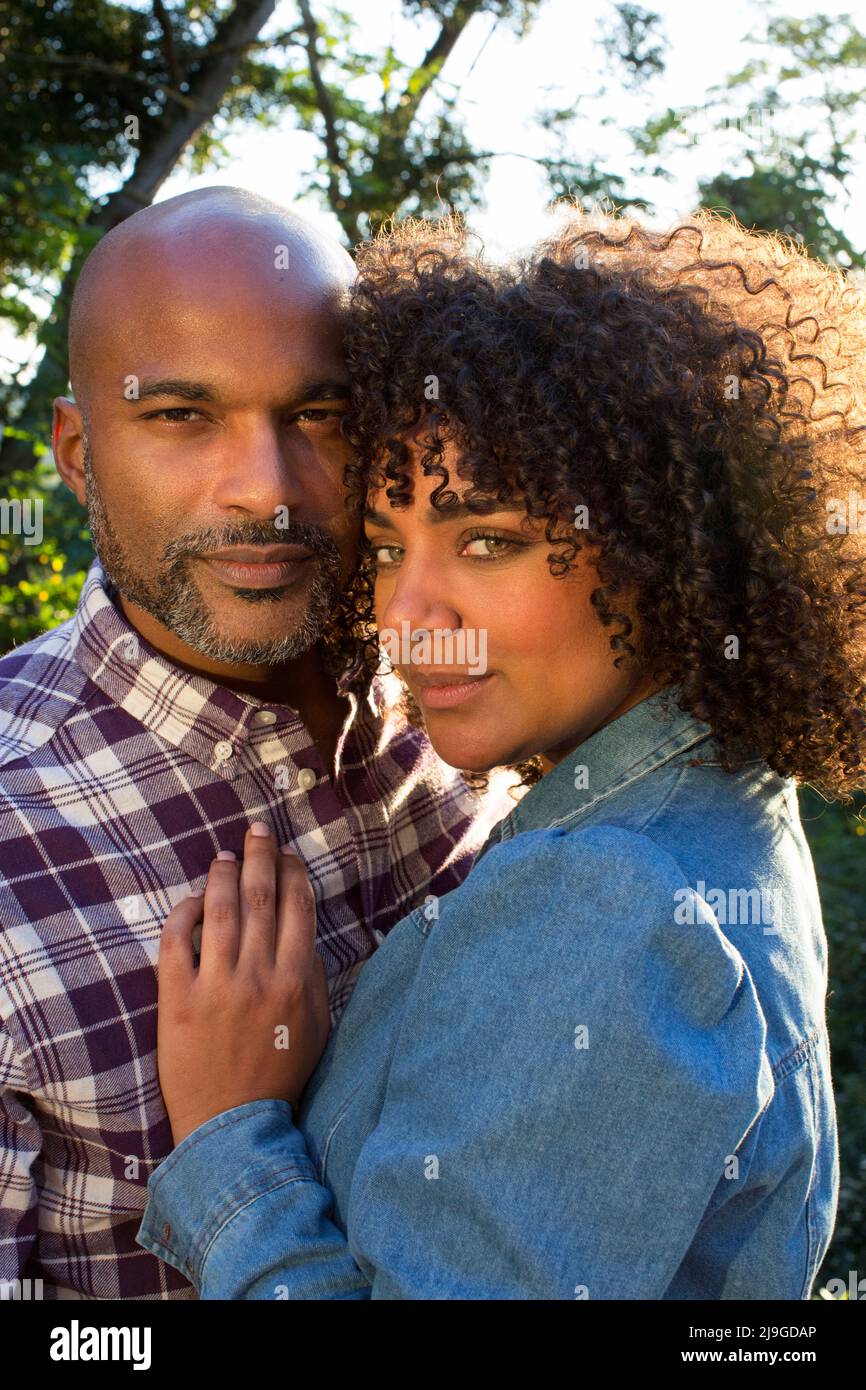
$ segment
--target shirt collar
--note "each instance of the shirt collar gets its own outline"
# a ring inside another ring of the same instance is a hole
[[[527,830],[547,828],[569,821],[616,791],[646,775],[681,753],[712,737],[711,727],[682,711],[676,703],[676,688],[656,692],[600,729],[579,745],[536,784],[496,829],[501,840]]]
[[[153,733],[212,769],[222,762],[217,745],[239,748],[258,735],[272,735],[305,728],[296,710],[291,706],[232,691],[202,675],[185,671],[153,648],[130,623],[114,600],[115,592],[98,558],[88,570],[73,622],[71,654],[90,680],[120,707]],[[351,704],[343,734],[352,723],[380,717],[381,693],[374,682],[367,700],[341,689]]]

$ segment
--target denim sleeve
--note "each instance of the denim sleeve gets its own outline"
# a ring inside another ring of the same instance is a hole
[[[148,1181],[148,1203],[136,1242],[185,1274],[196,1286],[202,1298],[243,1300],[369,1299],[371,1287],[352,1258],[344,1235],[330,1219],[331,1200],[329,1191],[319,1183],[302,1134],[293,1123],[291,1106],[284,1101],[266,1100],[245,1104],[211,1118],[187,1136],[156,1169]]]
[[[580,831],[532,830],[496,846],[479,861],[463,888],[443,900],[409,993],[379,1120],[359,1150],[345,1219],[351,1245],[330,1218],[330,1196],[320,1183],[286,1104],[265,1101],[218,1116],[188,1137],[150,1179],[150,1203],[139,1241],[195,1278],[205,1298],[661,1299],[689,1249],[730,1158],[754,1129],[772,1096],[765,1021],[746,965],[699,898],[683,923],[685,880],[674,860],[644,836],[604,825]],[[172,1229],[160,1249],[160,1221]]]

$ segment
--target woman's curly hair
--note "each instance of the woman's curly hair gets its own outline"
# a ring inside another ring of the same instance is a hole
[[[343,428],[355,455],[346,477],[351,500],[359,504],[369,488],[386,487],[389,498],[409,500],[414,475],[406,435],[421,422],[422,471],[439,479],[432,502],[445,509],[454,496],[442,458],[446,442],[457,442],[458,476],[469,481],[471,497],[522,500],[529,516],[546,518],[552,573],[567,573],[582,547],[591,546],[600,581],[590,600],[609,633],[615,664],[635,663],[675,691],[680,708],[711,726],[727,771],[751,756],[833,798],[866,786],[866,296],[843,276],[776,236],[751,233],[734,221],[701,211],[662,234],[629,217],[569,211],[563,230],[508,266],[495,266],[474,248],[460,218],[401,223],[358,250],[359,277],[348,306],[346,347],[354,394]],[[370,633],[372,580],[364,562],[349,600],[353,618]]]

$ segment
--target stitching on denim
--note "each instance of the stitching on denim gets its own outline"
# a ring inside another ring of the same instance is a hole
[[[818,1110],[812,1063],[815,1057],[811,1057],[807,1070],[815,1146],[809,1190],[805,1201],[805,1215],[807,1234],[807,1248],[806,1265],[800,1299],[807,1298],[809,1289],[817,1273],[817,1251],[818,1239],[815,1196],[818,1164]]]
[[[413,909],[409,915],[409,919],[422,937],[426,939],[431,929],[433,919],[428,919],[423,905]],[[419,919],[423,919],[423,925],[419,925]]]
[[[636,827],[635,833],[644,834],[669,803],[689,769],[684,765],[678,771],[662,800],[647,815],[646,819]]]
[[[550,822],[549,828],[563,826],[573,822],[616,793],[627,788],[645,776],[670,762],[675,757],[707,739],[708,735],[701,733],[681,746],[676,746],[663,757],[647,763],[646,758],[638,771],[632,776],[625,776],[592,799],[591,801],[571,812]],[[655,755],[648,755],[649,759]]]
[[[281,1188],[296,1182],[304,1182],[316,1184],[313,1177],[309,1175],[295,1172],[289,1176],[273,1183],[268,1188],[261,1188],[251,1194],[248,1200],[232,1207],[220,1225],[216,1229],[207,1244],[201,1258],[201,1283],[204,1284],[205,1268],[211,1251],[216,1240],[233,1220],[262,1197]]]
[[[772,1066],[773,1081],[778,1082],[800,1068],[814,1050],[817,1043],[820,1038],[821,1030],[820,1025],[806,1039],[799,1042]]]
[[[316,1166],[319,1180],[325,1184],[327,1161],[332,1140],[337,1129],[344,1119],[349,1107],[364,1083],[360,1082],[346,1098],[336,1113],[330,1128],[325,1138],[320,1157]]]

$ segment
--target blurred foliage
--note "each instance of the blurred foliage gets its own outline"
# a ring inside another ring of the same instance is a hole
[[[835,1233],[815,1286],[816,1292],[831,1278],[842,1278],[847,1284],[850,1271],[859,1271],[858,1278],[866,1278],[866,795],[858,794],[850,805],[825,802],[809,788],[803,788],[799,797],[801,816],[815,864],[828,943],[829,979],[827,1016],[838,1118],[841,1174],[839,1206]]]
[[[826,209],[827,200],[820,163],[801,151],[785,150],[772,162],[755,164],[750,174],[739,177],[722,174],[699,184],[701,203],[707,207],[732,213],[747,226],[769,231],[778,231],[799,242],[815,257],[847,267],[862,267],[866,262],[864,254],[856,249],[842,231],[831,224]]]
[[[866,131],[866,37],[851,14],[791,19],[769,14],[761,32],[748,37],[758,54],[719,85],[710,87],[702,105],[667,109],[631,133],[645,170],[677,148],[699,145],[706,161],[721,159],[721,146],[734,143],[728,167],[699,181],[702,204],[733,213],[747,226],[769,231],[780,231],[800,241],[812,254],[843,267],[864,267],[864,255],[831,220],[828,206],[839,200],[843,211],[848,202],[855,159],[862,150]]]
[[[4,479],[3,496],[4,501],[25,500],[41,504],[41,538],[38,544],[28,544],[24,536],[0,534],[0,654],[65,621],[73,615],[93,552],[85,513],[57,475],[50,455],[43,453],[32,471],[14,474]]]
[[[0,273],[5,281],[0,313],[18,318],[27,308],[15,290],[44,295],[43,277],[55,282],[65,269],[80,232],[94,206],[93,180],[118,179],[134,165],[142,148],[175,113],[189,109],[192,78],[217,33],[219,20],[231,6],[206,0],[193,4],[154,5],[153,9],[95,0],[16,0],[11,4],[0,3],[0,248]],[[246,79],[228,86],[220,111],[226,120],[259,118],[278,104],[255,98],[256,83]],[[261,63],[257,83],[273,85],[277,69]],[[196,140],[199,155],[210,151],[206,129]],[[167,43],[160,10],[172,36]]]

